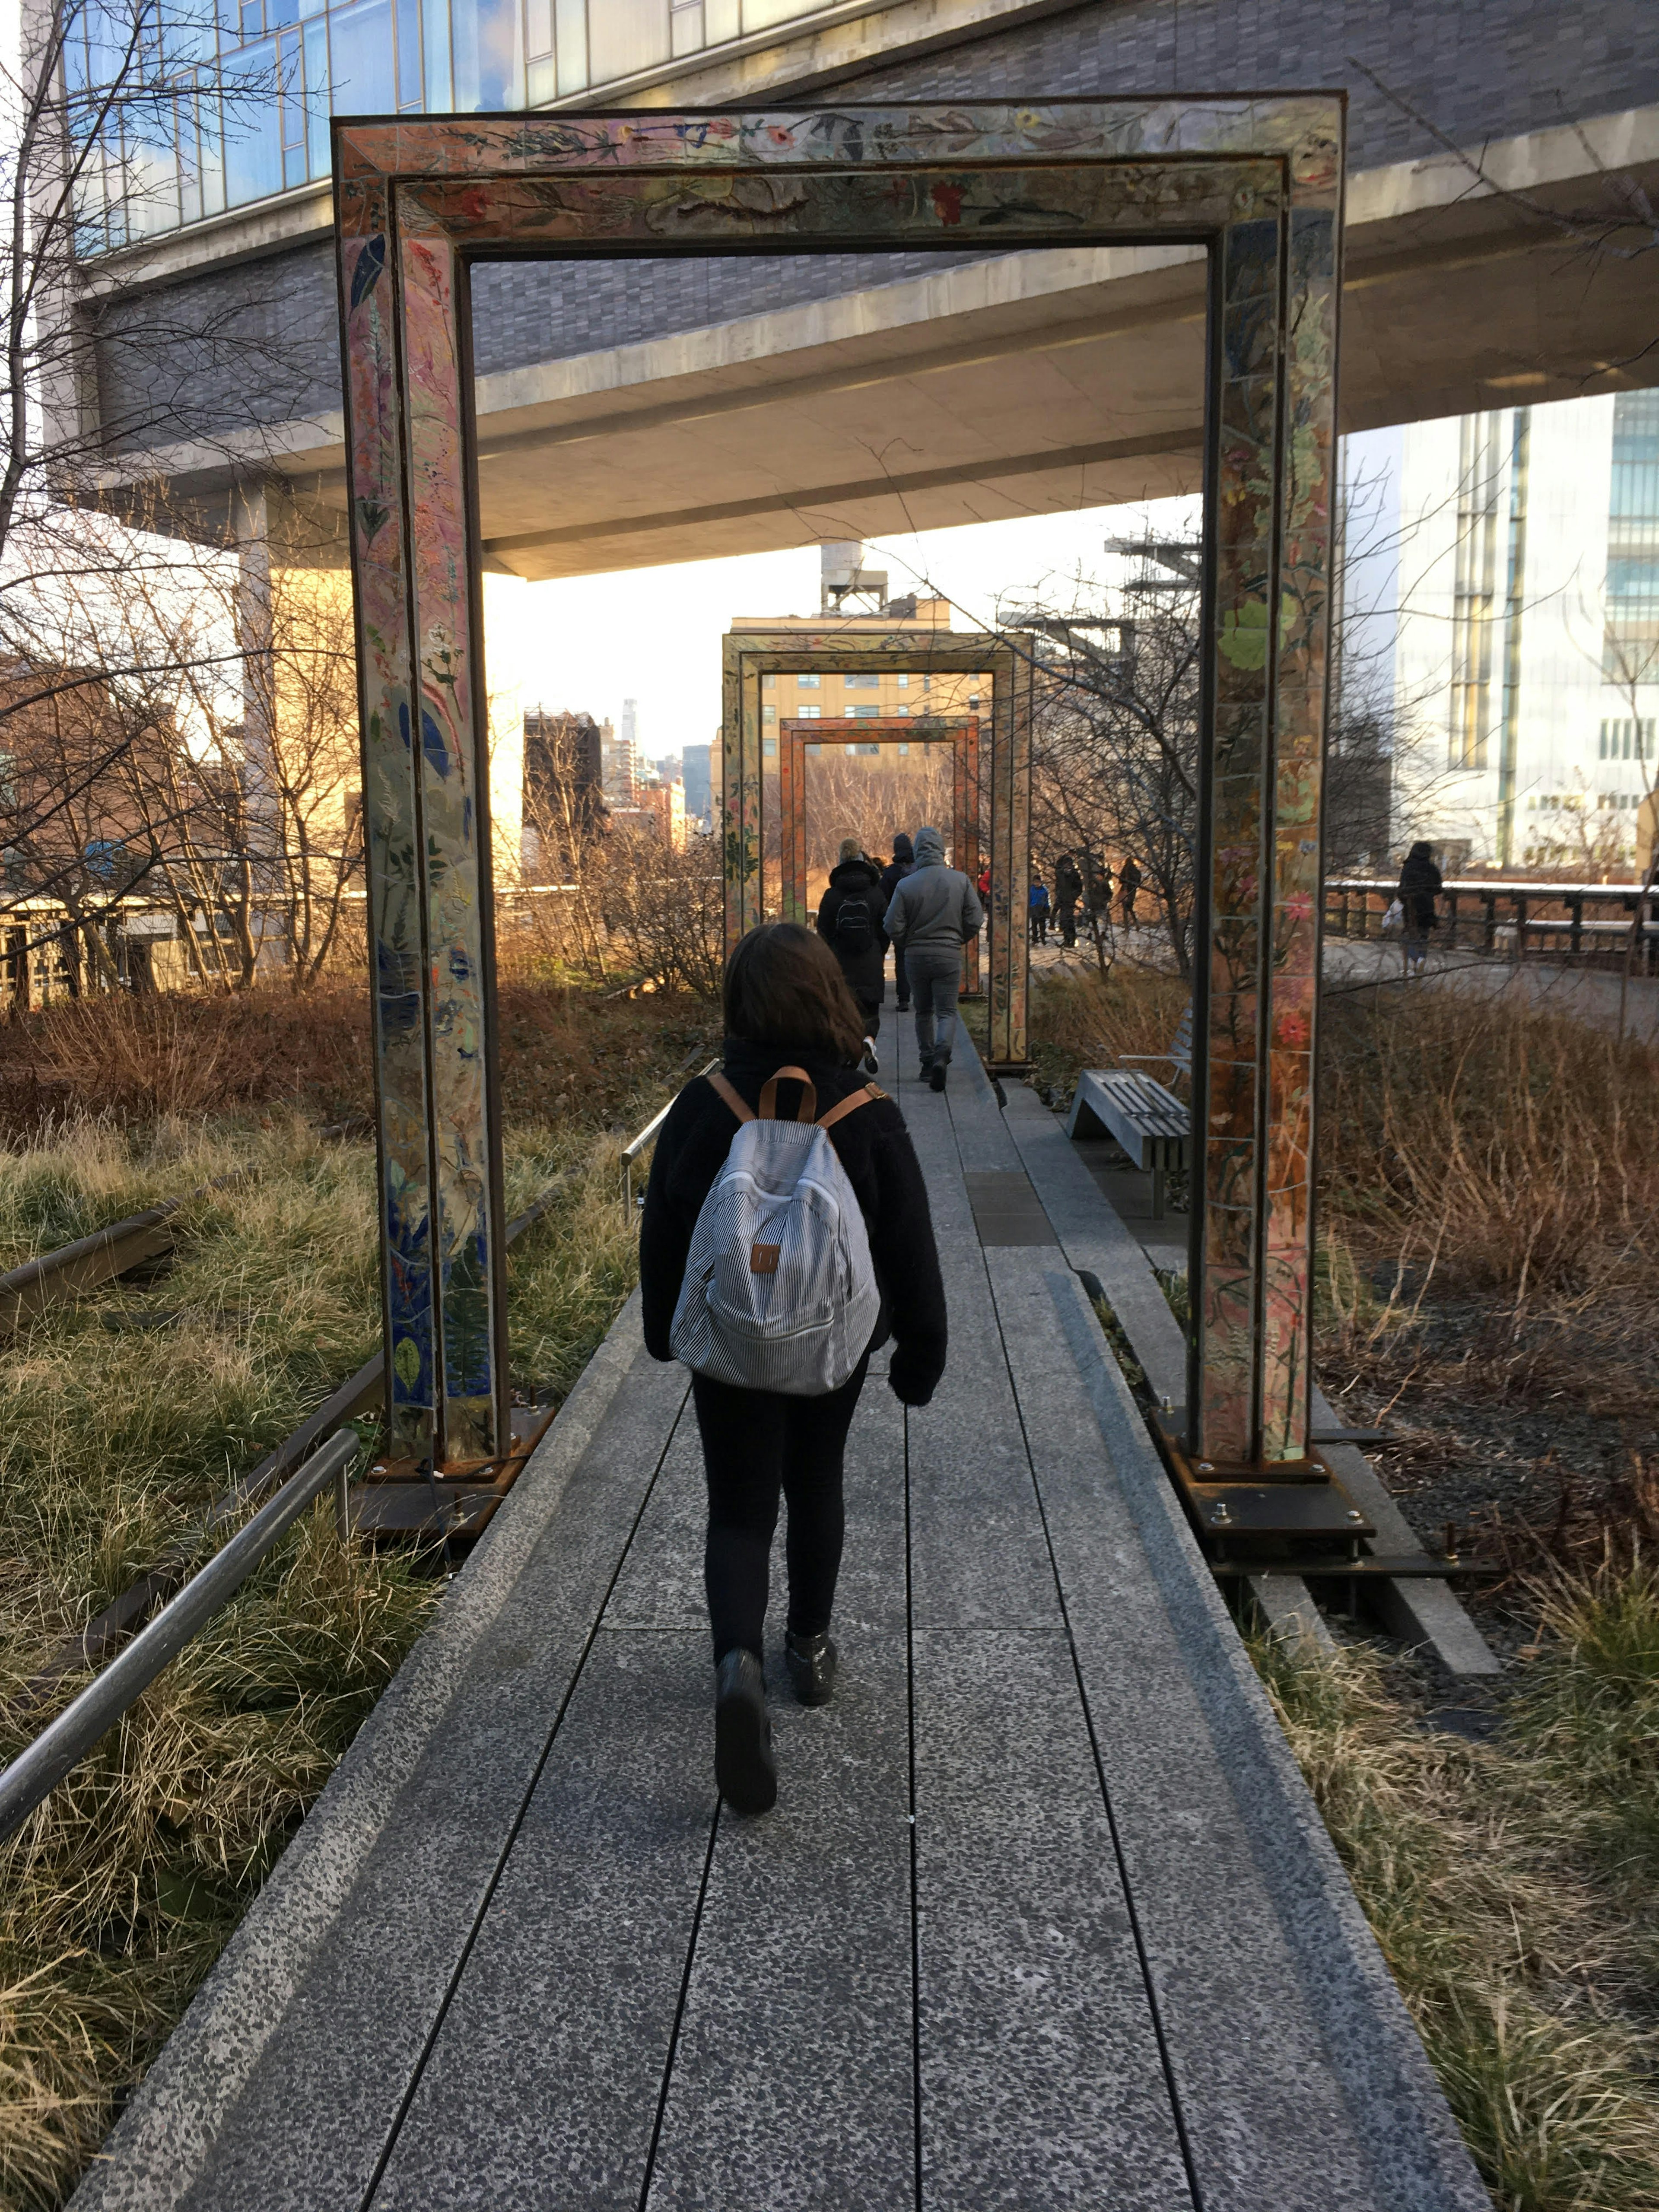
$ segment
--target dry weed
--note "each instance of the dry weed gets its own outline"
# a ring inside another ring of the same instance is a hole
[[[1537,1662],[1522,1678],[1498,1739],[1480,1747],[1423,1728],[1375,1655],[1354,1652],[1331,1664],[1293,1660],[1270,1644],[1256,1655],[1291,1743],[1500,2212],[1652,2212],[1659,2204],[1659,2035],[1654,2020],[1652,1972],[1659,1950],[1650,1865],[1632,1848],[1632,1832],[1650,1841],[1655,1801],[1651,1749],[1659,1705],[1659,1607],[1651,1578],[1561,1583]],[[1636,1651],[1646,1656],[1632,1680],[1626,1661]]]

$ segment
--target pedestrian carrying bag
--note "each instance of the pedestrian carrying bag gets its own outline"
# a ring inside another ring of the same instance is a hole
[[[737,1387],[804,1396],[827,1395],[851,1377],[874,1332],[881,1303],[861,1208],[826,1132],[836,1121],[884,1093],[868,1085],[814,1120],[817,1091],[803,1070],[787,1066],[767,1079],[757,1116],[721,1073],[706,1079],[741,1123],[697,1218],[671,1334],[673,1356],[696,1372]],[[776,1085],[790,1078],[805,1088],[800,1119],[780,1121],[775,1114]]]
[[[1397,896],[1390,903],[1384,914],[1381,926],[1382,932],[1386,934],[1395,933],[1403,927],[1405,914],[1402,902]]]
[[[837,947],[849,953],[862,953],[869,951],[874,944],[874,927],[866,898],[845,896],[837,911],[834,933]]]

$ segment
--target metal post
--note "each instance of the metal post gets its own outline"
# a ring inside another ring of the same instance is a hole
[[[363,765],[369,939],[379,1123],[384,1321],[388,1352],[390,1454],[428,1464],[496,1456],[510,1449],[485,698],[480,596],[468,514],[477,475],[469,446],[470,324],[465,264],[447,241],[403,239],[384,186],[374,182],[342,204],[340,258]]]

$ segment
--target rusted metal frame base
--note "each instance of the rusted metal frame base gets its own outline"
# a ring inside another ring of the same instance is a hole
[[[513,1408],[511,1418],[513,1451],[498,1458],[458,1461],[427,1470],[419,1460],[382,1457],[371,1464],[362,1484],[352,1488],[350,1510],[352,1532],[379,1540],[433,1542],[478,1535],[503,1501],[556,1416],[556,1408]]]

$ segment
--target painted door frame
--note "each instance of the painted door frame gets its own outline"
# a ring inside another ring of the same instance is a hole
[[[507,1448],[507,1349],[469,276],[474,259],[1030,247],[1197,243],[1208,253],[1204,653],[1194,1113],[1204,1195],[1193,1219],[1194,1308],[1186,1443],[1208,1463],[1285,1468],[1309,1457],[1314,1067],[1346,102],[1338,92],[867,104],[684,114],[576,112],[339,119],[332,126],[353,565],[356,593],[390,1410],[393,1446],[452,1459]],[[1001,815],[1014,846],[1026,843],[1018,777]]]

